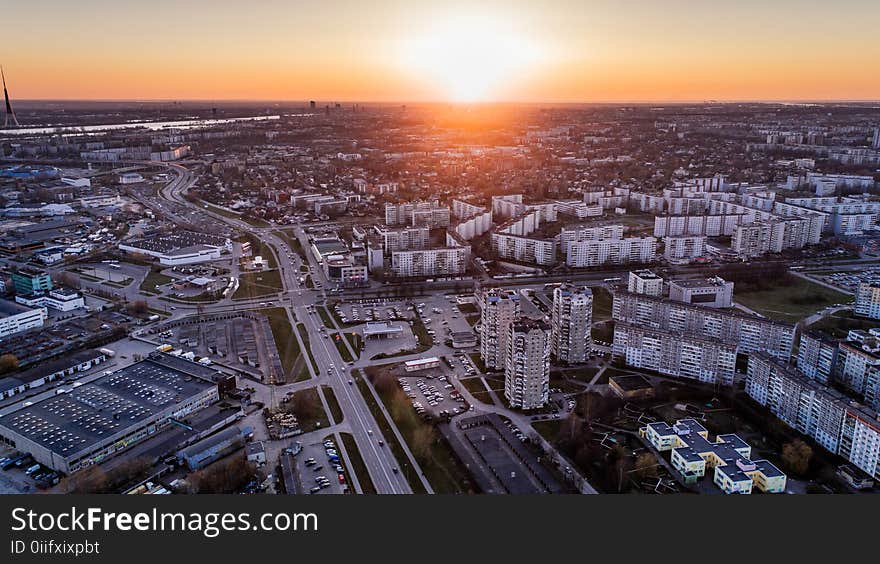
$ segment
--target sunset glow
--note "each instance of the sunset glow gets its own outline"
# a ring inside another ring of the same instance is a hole
[[[160,0],[116,10],[108,0],[57,1],[40,2],[40,10],[25,2],[13,2],[4,10],[5,21],[2,60],[14,96],[21,99],[229,99],[361,101],[491,101],[536,102],[877,99],[880,95],[880,73],[872,71],[880,58],[880,43],[876,39],[876,22],[880,20],[880,2],[849,0],[825,4],[787,0],[769,3],[752,0],[723,4],[682,0],[669,2],[592,0],[414,3],[397,0],[378,0],[367,5],[351,0],[330,0],[318,3],[263,0],[247,5],[229,0],[184,3]]]

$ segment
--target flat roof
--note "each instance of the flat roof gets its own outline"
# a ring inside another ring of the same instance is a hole
[[[428,364],[439,363],[439,358],[435,357],[431,357],[427,358],[407,361],[406,360],[405,365],[410,366],[416,366],[424,364]]]
[[[90,383],[50,397],[0,418],[0,428],[8,429],[38,444],[60,456],[68,458],[132,427],[167,408],[202,393],[213,385],[188,373],[177,370],[151,356],[146,359],[99,378]]]
[[[24,306],[12,301],[0,299],[0,318],[11,316],[33,311],[33,309]]]

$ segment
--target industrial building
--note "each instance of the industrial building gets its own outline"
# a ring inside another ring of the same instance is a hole
[[[172,422],[204,408],[219,400],[218,384],[203,377],[203,368],[191,362],[193,369],[181,370],[187,361],[181,360],[173,366],[162,353],[153,353],[146,359],[102,376],[87,384],[58,389],[54,395],[0,417],[0,439],[17,450],[30,453],[37,462],[61,472],[70,473],[100,462],[123,451],[154,434]]]
[[[146,255],[157,259],[161,265],[174,266],[207,262],[220,259],[222,252],[232,252],[232,243],[230,239],[225,237],[203,233],[188,231],[177,231],[173,233],[152,236],[119,244],[119,249],[127,252]]]

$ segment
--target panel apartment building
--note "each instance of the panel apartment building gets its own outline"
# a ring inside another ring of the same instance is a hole
[[[754,354],[749,359],[746,382],[747,394],[792,428],[814,439],[824,448],[843,457],[857,467],[876,479],[880,479],[880,421],[876,412],[854,402],[839,392],[807,378],[791,367],[763,354]]]

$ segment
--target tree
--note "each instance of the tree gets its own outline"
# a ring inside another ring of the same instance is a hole
[[[6,353],[0,356],[0,374],[11,372],[18,369],[19,365],[19,361],[15,355]]]
[[[129,312],[136,315],[142,315],[148,313],[148,305],[146,301],[142,300],[137,300],[128,305]]]
[[[634,466],[634,474],[641,479],[657,477],[657,460],[655,456],[648,452],[644,452],[637,457]]]
[[[791,473],[798,475],[803,475],[808,471],[810,462],[813,455],[812,448],[799,438],[783,445],[782,454],[782,458],[786,466]]]

